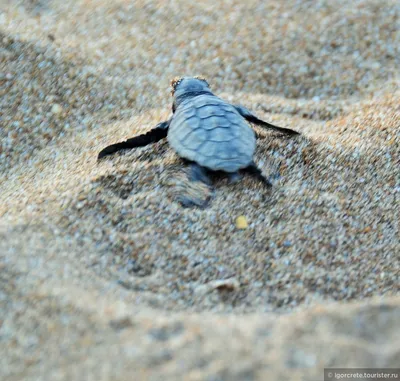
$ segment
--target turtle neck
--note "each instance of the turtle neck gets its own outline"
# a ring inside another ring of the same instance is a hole
[[[193,98],[202,95],[210,95],[214,96],[214,95],[211,91],[203,90],[195,90],[191,91],[187,91],[175,97],[173,104],[173,113],[179,105],[186,100],[190,98]]]

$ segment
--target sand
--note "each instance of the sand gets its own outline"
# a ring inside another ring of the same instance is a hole
[[[391,0],[242,2],[126,1],[1,1],[0,21],[0,379],[19,380],[267,380],[322,380],[324,367],[394,367],[400,365],[400,269],[399,212],[400,184],[400,4]],[[289,139],[255,128],[259,136],[255,160],[264,173],[275,175],[271,192],[248,175],[236,185],[217,178],[208,209],[183,209],[176,200],[183,191],[209,196],[209,189],[187,181],[187,168],[165,142],[122,153],[97,163],[96,154],[105,146],[148,130],[171,115],[170,80],[178,75],[205,75],[215,93],[228,101],[245,105],[266,121],[302,132],[302,136]],[[247,227],[239,230],[237,218],[245,218]]]

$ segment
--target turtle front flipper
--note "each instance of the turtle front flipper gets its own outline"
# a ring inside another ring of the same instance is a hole
[[[284,134],[293,136],[294,135],[300,135],[300,133],[296,131],[289,129],[276,126],[262,120],[256,117],[251,111],[244,107],[243,106],[235,105],[235,109],[239,112],[239,114],[249,122],[258,125]]]
[[[98,160],[104,157],[112,154],[121,150],[128,149],[132,149],[137,147],[141,147],[157,142],[163,138],[167,137],[169,125],[169,120],[160,123],[154,128],[148,132],[132,138],[128,139],[125,141],[113,144],[106,147],[98,153]]]

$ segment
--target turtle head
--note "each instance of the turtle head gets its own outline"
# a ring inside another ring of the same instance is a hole
[[[175,78],[171,81],[171,85],[172,89],[171,94],[176,98],[187,95],[189,96],[192,93],[198,93],[198,92],[202,93],[207,92],[212,93],[208,83],[205,78],[198,76],[193,77],[183,77],[179,78],[179,77]]]

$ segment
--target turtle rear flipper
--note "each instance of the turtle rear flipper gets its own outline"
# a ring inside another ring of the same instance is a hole
[[[253,161],[249,166],[244,169],[243,171],[252,175],[262,182],[267,188],[271,188],[272,187],[272,183],[270,181],[262,172]]]
[[[128,149],[132,149],[137,147],[141,147],[157,142],[163,138],[167,137],[169,125],[169,121],[160,122],[156,127],[144,134],[139,135],[135,137],[128,139],[125,141],[113,144],[106,147],[98,153],[98,161],[104,157],[112,154],[121,150]]]
[[[192,207],[197,207],[203,209],[209,206],[211,200],[213,195],[213,190],[209,183],[210,180],[206,174],[203,178],[204,173],[199,176],[199,172],[203,172],[200,167],[200,171],[191,164],[188,171],[176,170],[164,172],[162,182],[168,189],[168,196],[174,201],[187,208]]]
[[[192,162],[190,166],[190,171],[188,176],[188,180],[189,180],[186,184],[186,186],[181,188],[181,192],[177,195],[176,200],[184,207],[198,207],[203,209],[208,206],[212,197],[212,189],[211,187],[212,183],[206,168],[201,166],[194,162]]]
[[[190,175],[189,177],[190,181],[198,181],[202,182],[208,186],[211,186],[211,180],[208,175],[208,172],[206,168],[201,166],[196,163],[192,162],[190,169]]]

